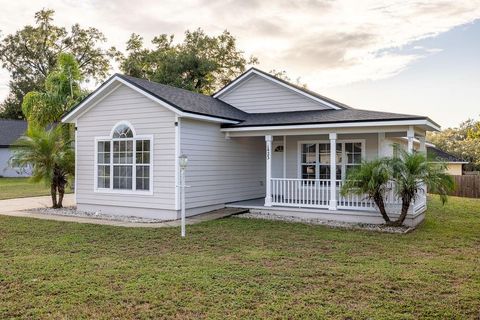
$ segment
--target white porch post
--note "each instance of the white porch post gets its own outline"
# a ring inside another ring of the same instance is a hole
[[[384,157],[386,156],[385,145],[385,132],[378,132],[378,156],[379,158]]]
[[[272,162],[272,137],[271,135],[267,135],[265,136],[266,146],[266,189],[265,206],[272,206],[271,182]]]
[[[330,144],[330,195],[329,210],[337,210],[336,187],[336,144],[337,134],[335,133],[331,133],[329,134]]]
[[[424,136],[419,136],[418,138],[420,143],[419,150],[419,152],[423,153],[425,155],[427,154],[426,147],[426,137]]]
[[[408,131],[407,129],[407,134],[408,144],[407,149],[408,153],[413,153],[414,149],[414,131],[413,126],[409,126]]]

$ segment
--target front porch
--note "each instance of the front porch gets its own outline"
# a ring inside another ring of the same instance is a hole
[[[249,200],[234,202],[226,204],[226,207],[233,208],[248,209],[250,213],[257,214],[263,216],[269,216],[276,220],[282,220],[294,222],[303,222],[315,224],[319,222],[337,221],[342,222],[356,224],[383,224],[384,220],[378,212],[374,205],[370,208],[364,209],[360,207],[353,207],[346,209],[341,207],[333,211],[320,206],[287,206],[283,205],[265,206],[265,202],[264,198],[258,198]],[[411,227],[415,226],[422,222],[424,218],[426,208],[426,204],[422,206],[419,203],[416,209],[409,213],[406,218],[404,225]],[[400,214],[398,212],[388,214],[392,220],[397,219]]]
[[[376,158],[393,156],[393,144],[397,143],[410,152],[425,152],[425,131],[423,127],[409,126],[394,126],[374,128],[337,128],[334,133],[327,129],[281,130],[266,132],[245,131],[228,133],[228,139],[262,135],[265,139],[265,198],[235,202],[227,205],[233,207],[248,208],[251,212],[295,217],[303,219],[317,219],[359,223],[380,223],[384,222],[374,202],[365,195],[342,195],[340,191],[349,171],[360,164],[362,160],[372,160]],[[410,206],[405,225],[414,226],[423,220],[423,214],[427,207],[426,188]],[[394,182],[388,185],[385,201],[386,210],[393,221],[401,213],[401,200],[396,195]]]

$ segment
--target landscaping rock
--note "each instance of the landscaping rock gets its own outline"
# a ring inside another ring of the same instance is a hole
[[[34,212],[49,215],[55,215],[77,217],[91,218],[95,219],[116,221],[138,223],[156,223],[165,222],[165,220],[159,219],[138,217],[134,216],[111,215],[99,212],[88,212],[77,210],[76,207],[66,207],[58,209],[48,208],[43,208],[29,209],[24,211]]]
[[[296,223],[301,223],[315,225],[323,225],[332,228],[337,228],[353,230],[359,230],[379,232],[400,234],[404,234],[412,231],[416,228],[405,226],[397,227],[389,226],[382,224],[370,224],[352,223],[328,220],[314,219],[301,218],[292,216],[284,216],[273,214],[266,213],[264,214],[252,213],[245,213],[234,216],[234,217],[252,219],[276,220],[280,221]]]

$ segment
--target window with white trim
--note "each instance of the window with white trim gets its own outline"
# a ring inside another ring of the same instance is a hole
[[[98,190],[111,190],[150,191],[151,187],[151,139],[140,136],[135,136],[134,132],[130,126],[124,123],[120,123],[114,128],[111,138],[105,139],[101,138],[97,139],[97,152],[96,185]]]
[[[300,179],[315,179],[330,180],[330,142],[313,142],[311,143],[301,143],[300,148]],[[355,142],[338,142],[336,145],[336,179],[339,180],[344,179],[348,171],[361,164],[363,154],[364,142]]]

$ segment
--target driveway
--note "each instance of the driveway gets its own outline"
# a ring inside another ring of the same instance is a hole
[[[0,214],[3,214],[12,211],[26,210],[31,209],[51,206],[51,196],[40,196],[38,197],[31,197],[10,199],[4,200],[0,200]],[[67,194],[64,196],[63,205],[66,206],[71,206],[75,205],[75,198],[74,194]]]

